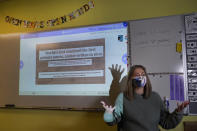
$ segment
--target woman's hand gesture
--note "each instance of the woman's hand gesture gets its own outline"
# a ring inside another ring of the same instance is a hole
[[[113,108],[110,104],[110,106],[105,104],[107,103],[103,102],[105,101],[101,101],[101,103],[106,111],[106,112],[110,113],[114,113],[113,112],[115,108],[115,105]]]
[[[189,101],[185,101],[181,104],[177,103],[177,107],[176,111],[179,112],[181,112],[189,103]]]
[[[122,73],[124,72],[124,68],[122,69],[121,70],[121,65],[116,64],[115,67],[113,63],[111,68],[110,66],[109,69],[111,72],[113,79],[118,81],[119,83]]]

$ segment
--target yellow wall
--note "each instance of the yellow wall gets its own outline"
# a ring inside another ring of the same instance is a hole
[[[50,30],[55,29],[72,27],[88,25],[106,23],[122,21],[129,20],[141,19],[155,17],[173,15],[197,12],[197,0],[93,0],[95,4],[95,7],[77,18],[64,24],[46,28],[42,29],[30,29],[13,25],[5,22],[5,17],[10,16],[19,19],[33,21],[40,21],[44,20],[45,21],[66,15],[70,13],[88,3],[88,0],[0,0],[0,34],[4,33],[27,32],[32,32],[40,30]]]
[[[1,124],[0,129],[2,131],[106,131],[115,130],[115,127],[110,127],[106,125],[103,121],[102,117],[102,113],[93,112],[75,111],[63,111],[39,110],[35,110],[25,109],[27,110],[21,109],[1,109],[0,112],[0,120]]]
[[[45,30],[50,30],[64,28],[74,27],[87,25],[98,24],[130,20],[149,18],[163,16],[182,14],[188,13],[197,12],[197,0],[94,0],[95,7],[79,17],[75,19],[64,24],[51,27],[47,27],[42,29],[30,29],[18,26],[13,25],[5,22],[5,16],[12,16],[12,17],[24,20],[35,21],[47,20],[66,15],[79,8],[88,2],[87,0],[0,0],[0,34],[12,33],[27,32],[31,32]],[[105,131],[103,130],[111,131],[115,131],[117,127],[110,127],[106,125],[103,121],[102,116],[102,112],[92,112],[74,111],[42,110],[4,109],[0,109],[0,120],[1,124],[0,129],[2,131],[11,131],[15,130],[26,131],[70,131],[82,130],[89,131]],[[183,120],[193,121],[197,121],[197,116],[186,116]],[[181,123],[174,131],[183,131],[183,124]]]
[[[0,130],[3,131],[116,131],[116,126],[111,127],[106,125],[103,120],[103,113],[101,112],[92,112],[78,111],[74,111],[42,110],[20,109],[0,109],[0,124],[1,122]],[[185,116],[183,120],[184,121],[197,121],[197,117],[195,116]],[[181,122],[175,129],[169,131],[183,131],[183,125]],[[162,130],[160,131],[164,131],[166,130]]]

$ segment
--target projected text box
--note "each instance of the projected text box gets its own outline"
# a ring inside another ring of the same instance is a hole
[[[87,40],[67,42],[57,43],[37,44],[36,49],[36,84],[101,84],[105,83],[105,39],[95,39],[91,40]]]

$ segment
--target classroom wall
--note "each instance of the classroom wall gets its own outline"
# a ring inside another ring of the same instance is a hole
[[[75,10],[79,8],[88,2],[87,0],[20,0],[0,0],[0,34],[41,31],[46,30],[51,30],[55,29],[75,27],[87,25],[98,24],[122,21],[128,20],[132,20],[156,17],[172,15],[183,14],[197,12],[197,7],[196,9],[197,1],[195,0],[142,0],[94,0],[95,7],[79,17],[73,20],[60,25],[58,25],[41,29],[23,28],[25,27],[16,26],[5,22],[5,16],[11,16],[20,19],[34,21],[48,20],[68,14]],[[67,130],[74,131],[78,130],[95,131],[105,130],[110,131],[115,131],[117,127],[110,127],[105,124],[102,117],[103,112],[72,111],[50,110],[41,110],[19,109],[0,109],[0,120],[1,124],[0,129],[2,131],[11,131],[15,130],[26,131],[63,131]],[[197,116],[185,116],[183,121],[197,121]],[[181,123],[177,128],[173,129],[173,131],[183,131],[183,124]]]
[[[47,110],[17,109],[0,109],[0,130],[3,131],[56,131],[116,131],[116,126],[109,126],[103,122],[103,113],[101,112],[95,112],[77,111],[73,111]],[[170,131],[184,131],[183,122],[184,121],[197,121],[197,120],[196,116],[185,116],[180,124],[174,129],[168,130]],[[161,129],[161,131],[167,131],[167,130]]]
[[[55,131],[111,131],[116,130],[116,127],[110,127],[106,125],[103,121],[101,112],[95,112],[75,111],[61,111],[49,110],[45,110],[17,109],[0,109],[0,122],[1,122],[0,126],[0,130],[3,131]]]
[[[45,28],[41,29],[31,28],[26,28],[18,26],[13,25],[5,22],[5,17],[10,16],[21,20],[36,21],[45,21],[66,15],[78,9],[84,5],[88,3],[88,0],[32,0],[0,0],[0,28],[1,26],[0,34],[8,33],[25,32],[31,32],[43,30],[50,30],[64,28],[74,27],[88,25],[105,23],[132,20],[148,18],[164,16],[182,14],[188,13],[197,12],[197,7],[196,9],[197,1],[195,0],[136,0],[93,0],[95,6],[91,9],[82,15],[74,19],[63,24]]]

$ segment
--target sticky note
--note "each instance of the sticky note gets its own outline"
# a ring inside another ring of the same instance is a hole
[[[176,43],[176,52],[181,53],[182,51],[182,43],[180,42],[178,43]]]

